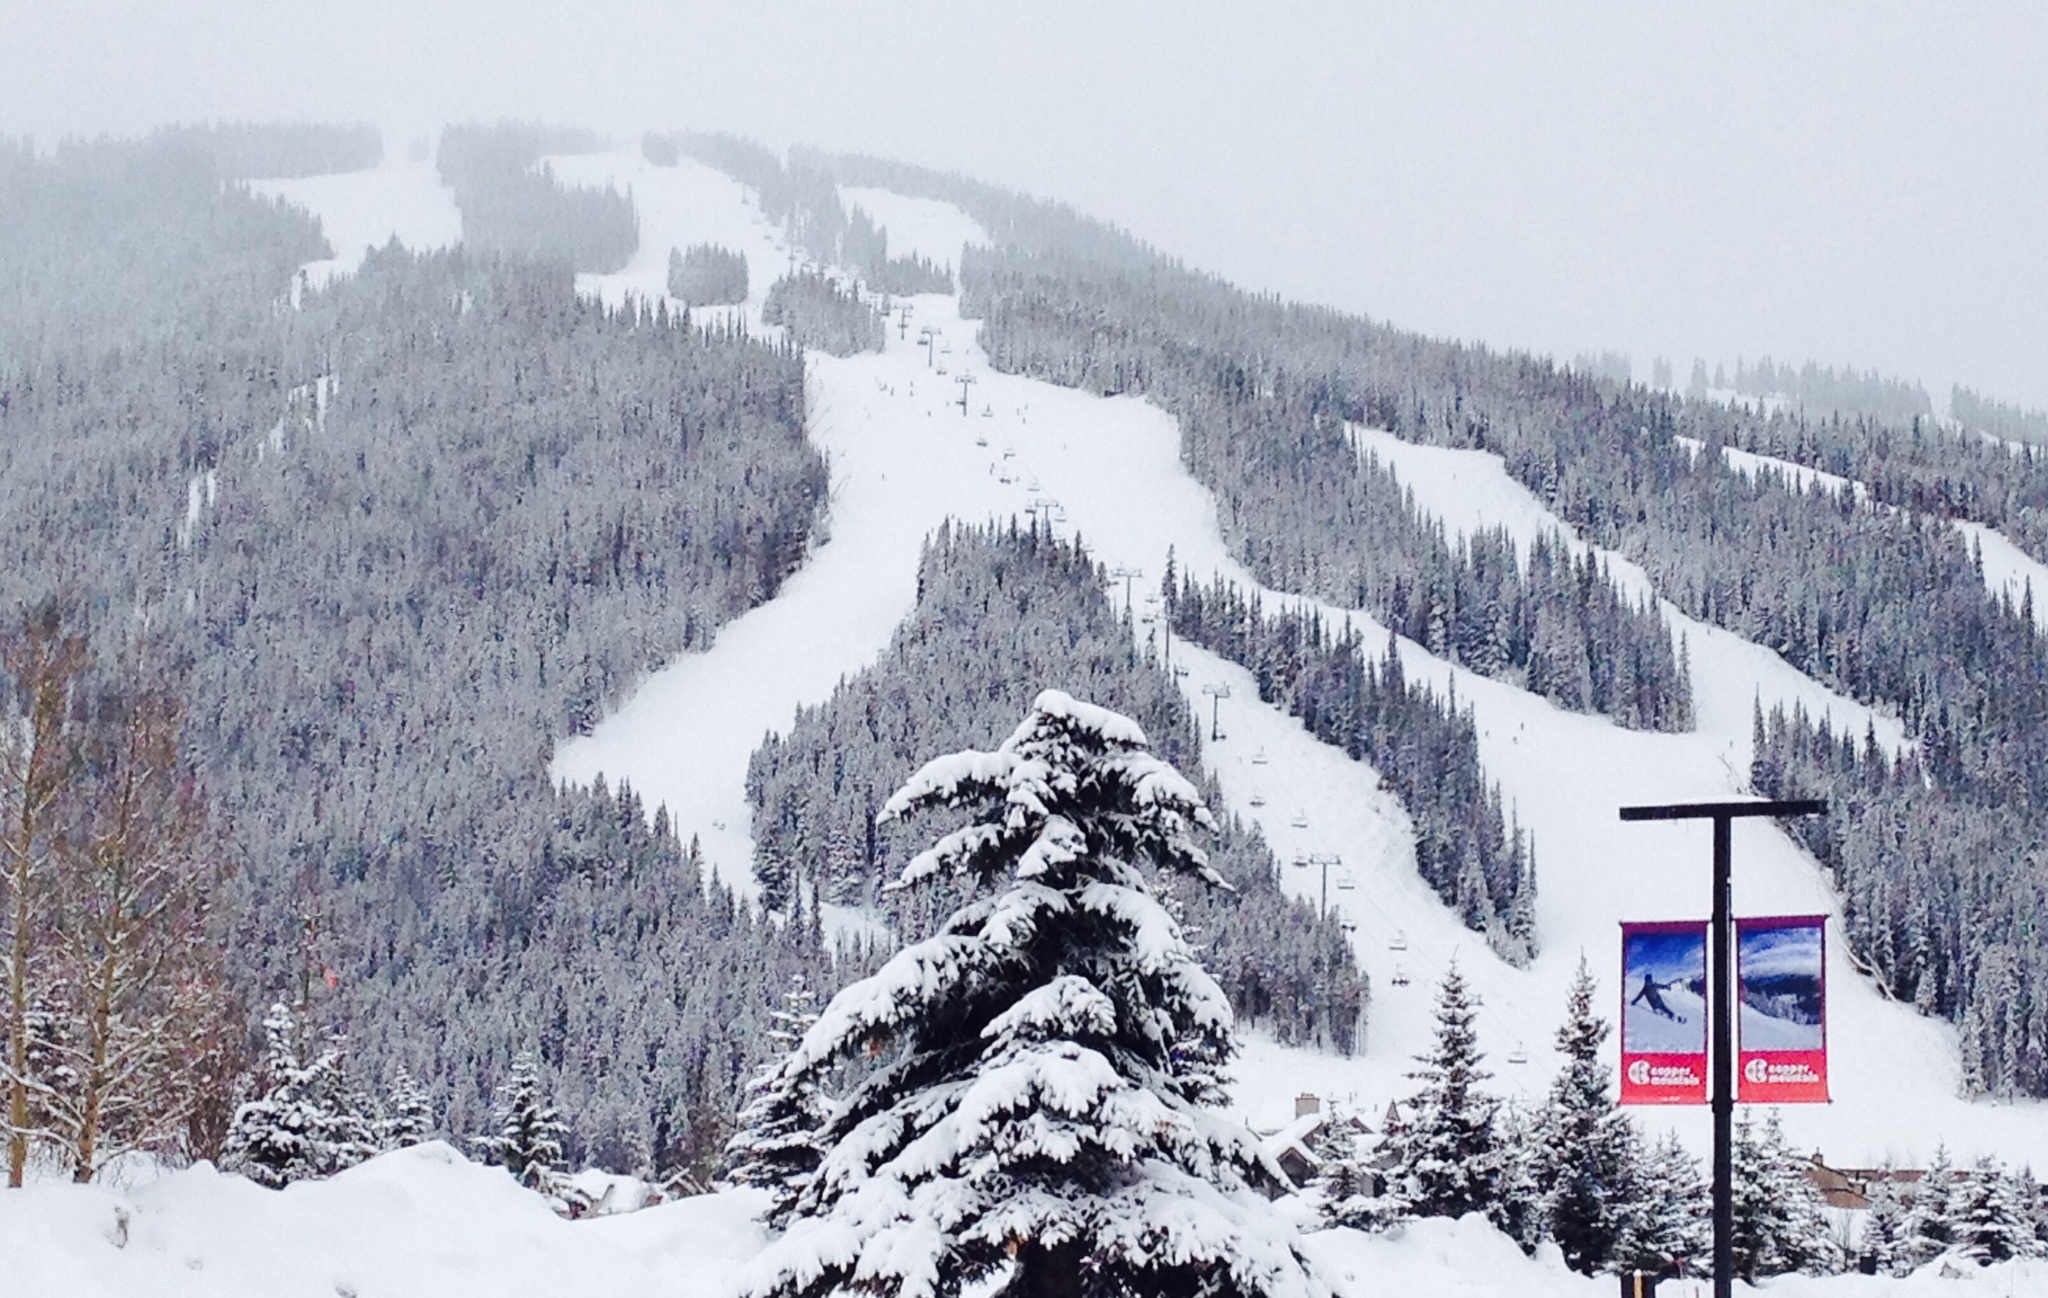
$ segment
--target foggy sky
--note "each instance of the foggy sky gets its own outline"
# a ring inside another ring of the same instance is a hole
[[[1557,352],[1624,349],[1646,378],[1651,355],[1730,362],[1739,354],[1871,367],[1925,382],[1941,407],[1952,379],[2004,399],[2048,408],[2048,6],[2032,3],[1615,3],[1180,3],[674,2],[486,3],[0,0],[0,129],[40,139],[206,118],[368,119],[385,126],[390,149],[442,121],[508,115],[584,124],[630,138],[646,127],[709,127],[950,167],[1075,204],[1246,286],[1334,304],[1427,331]]]

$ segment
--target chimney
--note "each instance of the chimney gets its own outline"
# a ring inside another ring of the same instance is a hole
[[[1319,1112],[1321,1107],[1319,1097],[1315,1094],[1303,1092],[1298,1094],[1295,1100],[1295,1117],[1305,1116]]]

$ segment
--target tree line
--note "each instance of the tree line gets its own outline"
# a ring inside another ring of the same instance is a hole
[[[1393,474],[1353,445],[1351,424],[1386,422],[1382,403],[1353,400],[1298,329],[1259,330],[1260,319],[1281,310],[1212,280],[1165,266],[1143,275],[1113,273],[1083,258],[971,248],[963,264],[963,313],[982,319],[980,341],[995,368],[1101,393],[1142,393],[1178,418],[1184,463],[1217,497],[1219,522],[1233,550],[1263,584],[1368,610],[1450,660],[1539,693],[1564,707],[1605,712],[1623,726],[1678,731],[1691,726],[1690,684],[1658,608],[1623,596],[1599,564],[1578,564],[1551,541],[1520,557],[1504,533],[1481,533],[1453,545],[1440,524],[1423,517]]]
[[[1489,946],[1511,964],[1523,965],[1536,953],[1534,848],[1483,773],[1470,709],[1459,710],[1455,696],[1439,697],[1428,685],[1408,682],[1392,639],[1376,659],[1351,626],[1327,627],[1317,613],[1288,608],[1268,616],[1257,593],[1249,596],[1219,577],[1205,588],[1184,575],[1175,586],[1169,570],[1166,608],[1176,634],[1252,670],[1262,700],[1283,707],[1319,739],[1374,765],[1413,821],[1417,871],[1469,928],[1486,936]]]
[[[436,154],[437,170],[453,192],[462,217],[464,241],[472,247],[567,261],[580,272],[615,273],[631,259],[639,244],[638,216],[631,197],[611,188],[565,187],[541,161],[546,155],[600,151],[604,142],[590,132],[525,123],[451,125],[442,131]]]
[[[950,522],[928,540],[920,556],[918,603],[877,662],[843,682],[823,705],[801,708],[786,736],[769,735],[750,761],[748,786],[755,840],[755,869],[767,906],[788,912],[824,903],[876,907],[896,933],[920,933],[960,898],[941,885],[909,895],[886,889],[932,828],[918,819],[876,823],[886,794],[913,769],[920,753],[988,740],[1048,680],[1136,718],[1161,754],[1192,769],[1200,763],[1199,725],[1171,677],[1134,647],[1129,626],[1103,592],[1104,576],[1083,548],[1032,526],[974,527]],[[1280,893],[1274,860],[1255,828],[1224,815],[1205,839],[1210,858],[1236,891],[1223,894],[1159,883],[1244,1022],[1260,1025],[1280,1040],[1349,1052],[1363,1038],[1369,989],[1338,924]]]

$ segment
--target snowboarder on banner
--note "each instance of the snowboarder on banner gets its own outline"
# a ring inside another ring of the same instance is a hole
[[[1684,1017],[1676,1014],[1665,1002],[1660,995],[1662,990],[1669,990],[1682,984],[1682,978],[1662,983],[1657,982],[1651,974],[1646,972],[1641,987],[1630,1003],[1635,1004],[1646,1004],[1650,1011],[1681,1024],[1686,1022]]]

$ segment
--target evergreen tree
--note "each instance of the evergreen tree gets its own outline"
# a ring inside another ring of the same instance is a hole
[[[534,1056],[527,1051],[516,1058],[511,1077],[501,1089],[496,1112],[500,1123],[498,1135],[481,1142],[520,1183],[548,1195],[555,1195],[564,1161],[564,1142],[568,1129],[543,1093]]]
[[[1150,753],[1142,730],[1126,718],[1049,689],[996,752],[964,752],[927,763],[883,807],[890,820],[929,809],[969,810],[971,818],[907,864],[895,887],[912,887],[950,876],[979,891],[930,937],[899,952],[876,974],[838,993],[784,1070],[793,1077],[865,1053],[872,1067],[825,1127],[826,1159],[799,1198],[788,1232],[758,1259],[741,1288],[748,1295],[944,1294],[995,1281],[1010,1295],[1164,1293],[1324,1295],[1329,1290],[1257,1190],[1269,1177],[1251,1133],[1212,1110],[1222,1096],[1219,1069],[1233,1049],[1229,1004],[1149,892],[1148,865],[1225,886],[1191,836],[1214,822],[1192,785]]]
[[[785,1227],[800,1195],[815,1174],[823,1155],[818,1136],[831,1117],[832,1103],[820,1088],[818,1075],[801,1066],[801,1056],[793,1054],[818,1018],[814,996],[801,974],[795,975],[769,1036],[781,1054],[764,1064],[750,1084],[750,1100],[739,1116],[740,1128],[727,1145],[730,1182],[766,1189],[772,1202],[763,1219],[774,1228]]]
[[[1533,1134],[1536,1142],[1534,1181],[1543,1198],[1542,1214],[1547,1230],[1574,1269],[1590,1274],[1609,1267],[1625,1228],[1634,1172],[1635,1133],[1610,1094],[1611,1074],[1600,1054],[1611,1028],[1593,1010],[1595,984],[1583,956],[1569,995],[1566,1020],[1557,1033],[1557,1044],[1566,1061],[1554,1081]]]
[[[1748,1279],[1794,1271],[1823,1274],[1839,1269],[1839,1251],[1831,1233],[1817,1192],[1800,1167],[1801,1159],[1786,1146],[1777,1115],[1773,1109],[1759,1128],[1747,1112],[1738,1120],[1734,1134],[1733,1241],[1737,1273]]]
[[[1906,1205],[1888,1162],[1871,1188],[1868,1211],[1856,1249],[1862,1266],[1874,1274],[1901,1274],[1905,1250]]]
[[[286,1004],[274,1003],[265,1018],[266,1048],[261,1073],[266,1088],[260,1096],[239,1106],[231,1124],[223,1154],[224,1166],[273,1189],[318,1174],[320,1161],[313,1134],[322,1124],[314,1107],[307,1069],[301,1064],[296,1043],[296,1018]]]
[[[434,1127],[428,1096],[402,1064],[396,1071],[389,1096],[375,1127],[375,1140],[380,1150],[386,1151],[409,1147],[424,1142]]]
[[[1975,1162],[1970,1174],[1957,1182],[1953,1197],[1954,1245],[1965,1255],[1982,1264],[2041,1254],[2029,1200],[2017,1181],[1996,1159],[1986,1154]]]
[[[1632,1196],[1614,1258],[1616,1270],[1662,1273],[1683,1265],[1688,1260],[1708,1257],[1711,1247],[1711,1204],[1698,1163],[1670,1132],[1655,1145],[1637,1156]]]
[[[1949,1154],[1944,1143],[1939,1145],[1922,1178],[1912,1187],[1902,1229],[1903,1240],[1896,1266],[1897,1273],[1909,1273],[1946,1252],[1955,1242],[1953,1211],[1954,1174]]]
[[[1505,1166],[1505,1151],[1496,1124],[1499,1100],[1477,1088],[1491,1075],[1483,1071],[1473,1024],[1477,1006],[1454,962],[1440,987],[1436,1012],[1436,1041],[1429,1053],[1417,1057],[1422,1067],[1408,1076],[1423,1083],[1407,1104],[1411,1117],[1395,1143],[1396,1163],[1390,1175],[1390,1190],[1413,1216],[1457,1216],[1473,1211],[1492,1212],[1497,1208]]]
[[[1527,1252],[1533,1252],[1548,1233],[1547,1198],[1542,1188],[1541,1173],[1545,1158],[1540,1115],[1532,1117],[1518,1105],[1508,1104],[1502,1126],[1504,1169],[1496,1208],[1491,1215],[1497,1226]]]

